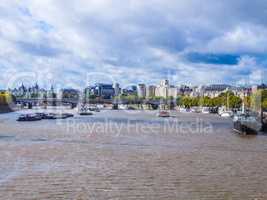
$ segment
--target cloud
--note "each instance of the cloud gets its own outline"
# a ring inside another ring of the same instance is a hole
[[[215,38],[210,41],[207,45],[207,46],[206,50],[209,51],[223,53],[263,53],[267,51],[267,37],[266,39],[267,30],[265,27],[250,25],[241,25],[228,32],[226,32],[221,36]]]
[[[156,83],[163,78],[170,78],[174,84],[182,83],[203,84],[212,82],[229,83],[238,83],[248,79],[255,83],[259,81],[257,72],[266,70],[266,59],[263,55],[267,52],[267,30],[267,3],[260,0],[253,1],[246,0],[226,1],[198,0],[168,0],[164,1],[158,0],[145,1],[141,0],[79,0],[75,1],[67,0],[49,0],[43,1],[27,0],[23,1],[13,0],[2,0],[0,4],[0,70],[2,77],[9,73],[31,72],[35,72],[41,77],[48,77],[44,84],[74,85],[82,87],[87,85],[87,73],[108,74],[114,81],[121,82],[125,85],[138,82]],[[0,81],[0,87],[6,87],[5,81]]]

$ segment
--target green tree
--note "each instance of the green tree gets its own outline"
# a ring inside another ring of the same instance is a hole
[[[264,100],[262,106],[266,111],[267,108],[267,100]]]
[[[95,95],[94,95],[90,94],[89,97],[90,100],[94,100],[98,97]]]
[[[242,99],[240,97],[234,96],[233,95],[229,97],[229,104],[230,108],[240,108],[242,105]]]

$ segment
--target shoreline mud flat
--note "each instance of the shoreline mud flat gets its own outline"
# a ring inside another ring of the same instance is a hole
[[[16,122],[16,117],[22,112],[17,112],[0,115],[0,199],[97,199],[197,199],[229,199],[262,200],[267,199],[267,136],[240,136],[233,133],[231,120],[218,117],[214,115],[186,114],[174,113],[174,118],[160,119],[155,116],[155,112],[145,112],[103,111],[89,117],[76,116],[69,120],[46,121],[23,123]],[[194,129],[197,125],[202,123],[203,127],[210,125],[211,129],[207,131],[202,128]],[[188,128],[178,129],[182,126]],[[190,127],[195,131],[190,131]]]

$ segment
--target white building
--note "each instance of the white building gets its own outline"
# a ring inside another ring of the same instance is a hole
[[[170,85],[168,80],[163,80],[159,83],[161,84],[157,86],[155,91],[155,95],[161,97],[165,98],[170,97],[177,98],[178,90],[178,88],[174,86],[170,86]]]
[[[161,84],[157,86],[156,89],[155,94],[156,96],[165,98],[168,97],[169,81],[167,80],[163,80],[159,83]]]

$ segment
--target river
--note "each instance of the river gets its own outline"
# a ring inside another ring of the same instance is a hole
[[[176,200],[223,199],[262,200],[267,199],[267,136],[239,136],[232,131],[232,123],[230,119],[225,119],[212,115],[173,112],[171,118],[163,119],[156,117],[156,111],[117,111],[105,110],[92,116],[82,117],[77,115],[73,118],[65,120],[29,122],[17,122],[16,118],[23,112],[18,112],[0,115],[0,199],[47,199],[93,200],[112,199],[120,200],[133,199],[165,199]]]

